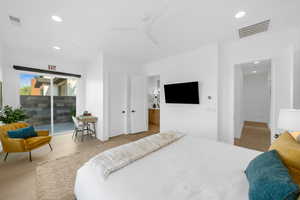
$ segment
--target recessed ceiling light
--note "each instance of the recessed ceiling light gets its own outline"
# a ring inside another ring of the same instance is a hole
[[[236,13],[235,18],[238,19],[243,18],[246,14],[246,12],[244,11],[240,11]]]
[[[259,61],[254,61],[254,64],[259,64],[261,62]]]
[[[51,19],[57,22],[62,22],[63,21],[61,17],[56,15],[54,15],[50,18],[53,18]]]
[[[53,49],[58,50],[62,49],[61,48],[57,46],[53,46]]]
[[[254,74],[256,74],[258,72],[254,70],[254,71],[251,72]]]

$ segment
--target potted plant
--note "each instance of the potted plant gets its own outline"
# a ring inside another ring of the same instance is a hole
[[[73,106],[70,110],[71,117],[74,116],[75,118],[76,114],[76,108],[74,107]]]
[[[11,106],[6,105],[2,111],[1,110],[0,117],[0,122],[1,120],[4,124],[8,124],[23,121],[28,118],[28,117],[25,112],[22,108],[17,108],[15,109]]]

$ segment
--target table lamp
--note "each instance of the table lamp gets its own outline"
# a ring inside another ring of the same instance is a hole
[[[300,131],[300,110],[296,109],[281,109],[279,113],[278,124],[278,126],[277,124],[278,129],[285,131]]]

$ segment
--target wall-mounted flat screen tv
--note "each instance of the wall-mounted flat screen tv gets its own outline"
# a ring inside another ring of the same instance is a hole
[[[164,85],[165,99],[166,103],[183,104],[199,104],[199,83],[197,82],[188,82],[184,83],[168,84]]]

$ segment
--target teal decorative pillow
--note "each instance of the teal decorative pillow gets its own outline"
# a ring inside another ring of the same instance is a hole
[[[288,170],[282,162],[276,150],[271,151],[267,152],[260,155],[250,162],[245,172],[249,183],[249,200],[297,200],[300,190],[298,185],[294,183],[290,175],[289,174]]]
[[[7,132],[8,136],[11,138],[23,138],[23,136],[22,129],[18,129],[16,130],[12,130]]]
[[[12,130],[7,132],[9,137],[12,138],[20,138],[24,139],[32,137],[36,137],[37,135],[37,134],[34,129],[33,126],[29,126],[29,127],[17,129],[18,130]]]

